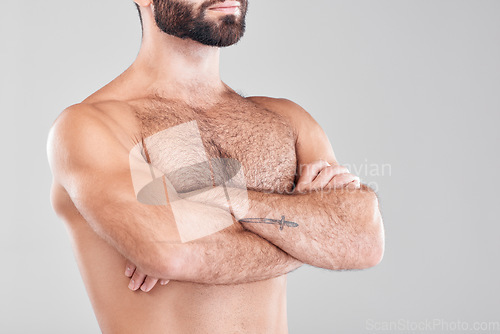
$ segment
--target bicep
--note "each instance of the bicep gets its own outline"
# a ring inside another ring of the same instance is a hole
[[[140,203],[137,199],[132,180],[128,150],[116,138],[107,126],[102,121],[91,116],[76,112],[63,113],[54,125],[49,135],[48,154],[55,181],[64,187],[79,212],[98,235],[107,241],[123,255],[140,266],[148,267],[156,253],[155,233],[171,233],[165,230],[169,225],[165,220],[169,220],[168,209],[164,206],[153,206]],[[162,218],[164,224],[158,224]],[[163,230],[155,228],[160,226]]]
[[[279,99],[279,110],[287,117],[294,128],[297,135],[296,144],[296,153],[298,165],[311,163],[312,161],[323,160],[327,161],[331,164],[337,164],[336,158],[331,144],[327,135],[315,119],[303,108],[297,104],[287,99]]]
[[[301,116],[298,116],[301,120],[297,130],[298,136],[296,146],[296,151],[298,164],[307,164],[317,160],[324,160],[332,164],[338,164],[331,144],[328,137],[320,125],[313,118],[313,117],[305,111],[300,112]]]

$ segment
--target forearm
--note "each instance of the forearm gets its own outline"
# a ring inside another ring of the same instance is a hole
[[[303,262],[317,266],[332,269],[343,269],[364,268],[372,266],[379,256],[380,239],[382,235],[380,214],[376,197],[372,191],[365,186],[361,189],[353,190],[344,189],[293,195],[269,194],[252,191],[248,191],[248,211],[242,221],[246,218],[269,219],[279,220],[283,215],[286,221],[293,222],[299,226],[294,227],[275,225],[251,222],[243,223],[245,228],[261,236]]]
[[[255,234],[245,229],[236,221],[234,225],[212,235],[181,245],[179,258],[183,260],[177,271],[170,274],[170,279],[210,284],[233,284],[246,283],[274,278],[285,274],[301,266],[302,263],[266,240]]]
[[[364,186],[360,189],[354,190],[343,189],[292,195],[269,193],[237,189],[228,189],[232,211],[246,229],[259,235],[302,262],[329,269],[369,268],[380,257],[383,250],[383,230],[376,195],[368,188]],[[225,197],[217,189],[196,193],[190,193],[188,198],[221,207],[226,205]]]
[[[140,226],[147,226],[136,232],[143,234],[148,231],[152,231],[148,242],[140,243],[141,249],[134,253],[141,254],[139,258],[128,258],[133,262],[147,275],[160,278],[210,284],[221,284],[244,283],[263,280],[283,275],[299,267],[302,263],[266,240],[244,229],[229,212],[219,208],[183,200],[176,200],[168,206],[141,206],[134,214],[124,215],[114,215],[112,219],[122,219],[127,216],[142,222]]]

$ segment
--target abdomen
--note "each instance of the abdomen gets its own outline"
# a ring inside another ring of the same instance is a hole
[[[77,212],[73,215],[68,215],[66,222],[72,238],[75,255],[91,302],[103,333],[195,333],[286,333],[286,276],[253,283],[234,285],[209,285],[172,281],[165,286],[157,285],[149,293],[128,290],[129,279],[124,275],[125,260],[117,251],[98,236]]]

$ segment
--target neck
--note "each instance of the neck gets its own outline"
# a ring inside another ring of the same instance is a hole
[[[196,97],[219,96],[224,92],[228,91],[228,87],[220,79],[219,67],[220,53],[219,48],[204,45],[188,39],[184,40],[164,33],[156,26],[149,6],[143,13],[143,37],[140,51],[136,59],[129,69],[124,73],[127,77],[130,75],[134,76],[133,82],[139,83],[138,90],[145,95],[158,95],[165,98],[172,98],[190,101]]]

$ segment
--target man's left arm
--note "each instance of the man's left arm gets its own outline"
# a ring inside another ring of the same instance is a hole
[[[352,190],[334,190],[328,193],[315,192],[294,195],[270,194],[248,191],[248,198],[250,209],[245,216],[239,220],[245,228],[264,238],[299,260],[308,264],[332,270],[351,269],[363,269],[371,267],[379,263],[383,254],[383,228],[376,195],[368,188],[363,185],[360,189]]]
[[[334,180],[348,177],[351,174],[335,172],[339,168],[331,146],[326,135],[316,121],[302,108],[290,101],[279,99],[257,98],[256,102],[287,117],[297,132],[296,152],[299,171],[303,167],[309,168],[309,180],[302,182],[305,177],[301,177],[297,183],[297,188],[303,188],[301,193],[286,194],[266,193],[247,190],[243,196],[238,196],[239,189],[231,189],[231,198],[241,198],[241,200],[232,200],[230,208],[245,228],[264,238],[304,263],[333,270],[348,269],[361,269],[371,267],[380,262],[384,251],[384,232],[377,197],[371,189],[365,186],[350,186],[338,188],[334,186]],[[324,183],[331,179],[328,187],[314,187],[315,183]]]
[[[335,170],[339,168],[332,146],[321,126],[303,108],[286,99],[257,98],[256,102],[264,105],[288,119],[297,134],[296,142],[297,168],[300,177],[295,188],[302,192],[291,194],[267,194],[248,191],[249,210],[245,217],[253,218],[280,219],[283,215],[286,221],[295,222],[299,226],[278,228],[274,225],[242,222],[245,228],[263,237],[303,262],[329,269],[360,269],[374,266],[382,260],[384,249],[384,230],[376,194],[366,186],[351,186],[336,188],[330,182],[328,187],[314,187],[314,183],[326,183],[331,176],[341,182],[346,179],[346,173],[335,175]],[[317,168],[318,163],[326,162],[332,167]],[[306,187],[302,185],[304,178]],[[304,172],[303,168],[310,168]],[[310,176],[307,172],[315,174]]]

